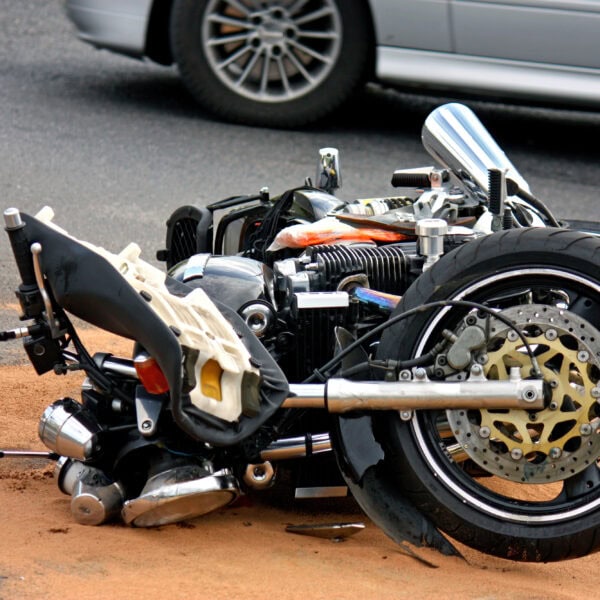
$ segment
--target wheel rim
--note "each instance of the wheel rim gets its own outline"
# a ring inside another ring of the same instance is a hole
[[[465,440],[455,436],[447,413],[415,412],[411,424],[411,429],[419,451],[430,469],[449,491],[463,502],[488,515],[507,521],[544,525],[576,518],[600,507],[600,472],[596,461],[592,460],[590,465],[572,477],[548,486],[543,485],[503,482],[499,485],[496,477],[486,478],[473,477],[461,466],[466,454],[462,448]],[[481,279],[467,288],[453,295],[452,300],[470,300],[482,302],[486,297],[526,288],[534,289],[538,293],[543,290],[559,290],[567,295],[570,308],[578,305],[597,312],[599,308],[600,287],[584,278],[559,269],[537,268],[511,270]],[[434,338],[450,309],[444,309],[429,322],[418,342],[415,355],[421,355]],[[597,372],[594,376],[597,385]]]
[[[312,92],[327,78],[334,68],[340,52],[342,33],[342,23],[339,11],[333,0],[282,0],[269,2],[256,0],[211,0],[206,9],[202,30],[202,46],[209,65],[214,73],[230,90],[243,97],[263,103],[287,102]]]

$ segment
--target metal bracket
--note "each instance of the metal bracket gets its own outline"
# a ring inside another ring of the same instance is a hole
[[[135,404],[138,430],[143,436],[148,437],[156,433],[158,421],[163,405],[163,401],[156,398],[148,394],[142,386],[137,386],[136,391]]]

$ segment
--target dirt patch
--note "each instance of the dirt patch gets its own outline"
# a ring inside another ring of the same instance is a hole
[[[52,465],[40,459],[0,459],[0,504],[2,508],[0,547],[0,600],[33,599],[80,600],[100,598],[174,598],[249,599],[278,598],[343,599],[424,598],[503,600],[525,597],[531,600],[580,598],[590,586],[590,578],[596,567],[595,556],[554,564],[520,564],[489,557],[460,546],[466,560],[444,557],[431,550],[416,549],[417,553],[436,567],[430,567],[410,556],[346,502],[338,505],[297,503],[287,506],[268,504],[260,496],[244,498],[244,502],[185,523],[145,530],[116,524],[99,527],[84,527],[72,521],[68,498],[57,489]],[[57,398],[68,396],[78,398],[81,375],[57,376],[50,374],[38,378],[31,367],[21,364],[0,367],[2,409],[0,413],[0,448],[45,449],[37,437],[37,423],[42,410]],[[367,524],[364,531],[341,543],[286,533],[286,524],[342,522],[359,520]],[[128,355],[131,343],[97,331],[85,331],[84,338],[90,348]]]

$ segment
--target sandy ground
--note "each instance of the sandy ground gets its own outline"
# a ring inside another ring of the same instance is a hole
[[[96,527],[80,526],[71,519],[68,497],[60,493],[53,477],[53,467],[45,460],[0,458],[0,600],[35,599],[142,598],[146,600],[170,598],[251,599],[428,598],[495,600],[526,598],[530,600],[594,597],[593,574],[597,565],[595,556],[553,564],[520,564],[489,557],[460,546],[466,560],[444,557],[431,550],[416,550],[432,567],[410,556],[367,520],[348,502],[332,505],[297,503],[287,506],[269,504],[261,496],[245,497],[243,502],[189,522],[152,529],[135,529],[119,524]],[[62,378],[49,374],[38,378],[31,367],[22,363],[0,366],[2,408],[0,414],[0,449],[44,449],[37,437],[37,423],[42,410],[57,398],[69,395],[78,399],[79,378],[75,373]],[[343,542],[286,533],[286,524],[349,522],[364,521],[366,529]],[[124,353],[129,344],[94,330],[85,335],[92,349]]]

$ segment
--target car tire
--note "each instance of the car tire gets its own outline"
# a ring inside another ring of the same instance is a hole
[[[251,3],[246,0],[174,0],[170,23],[170,38],[173,56],[185,84],[196,100],[209,111],[229,121],[269,127],[296,127],[312,122],[334,111],[364,80],[369,64],[372,46],[370,16],[363,0],[310,0],[293,2],[278,0],[262,3],[262,8],[250,10]]]

